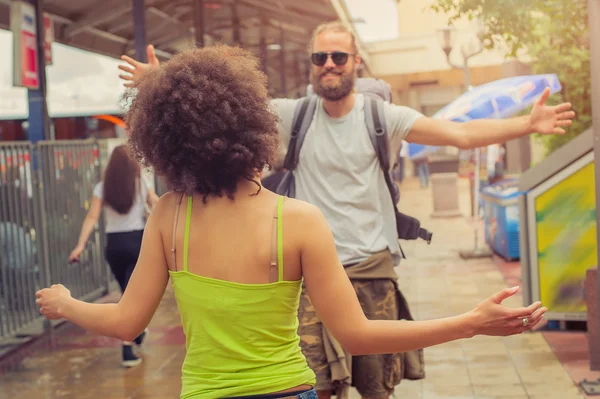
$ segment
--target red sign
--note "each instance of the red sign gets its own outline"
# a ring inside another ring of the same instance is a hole
[[[11,29],[13,33],[13,82],[15,86],[37,89],[39,88],[39,79],[37,41],[35,11],[34,7],[30,4],[18,1],[12,3],[11,10]]]
[[[52,44],[54,41],[54,22],[52,18],[48,14],[44,14],[44,43],[45,61],[46,65],[51,65],[53,60],[52,59]]]
[[[36,35],[23,31],[21,34],[22,38],[21,42],[22,48],[22,65],[21,74],[22,72],[21,82],[24,87],[33,87],[37,88],[39,86],[38,61],[37,56]]]

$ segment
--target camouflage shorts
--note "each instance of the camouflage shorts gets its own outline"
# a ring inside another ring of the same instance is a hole
[[[352,383],[363,397],[376,398],[389,396],[401,379],[401,359],[400,354],[387,354],[385,355],[376,355],[356,356],[352,357]],[[302,350],[307,359],[309,365],[317,377],[316,390],[334,390],[334,385],[331,379],[331,374],[328,364],[322,339],[322,324],[305,291],[303,289],[299,310],[299,332]],[[356,280],[352,282],[363,310],[367,318],[373,320],[397,320],[398,316],[395,286],[391,280],[385,279],[377,279],[375,280]]]

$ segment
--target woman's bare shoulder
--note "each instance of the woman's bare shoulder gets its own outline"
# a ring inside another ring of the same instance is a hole
[[[171,191],[161,195],[156,204],[152,209],[152,213],[158,215],[156,216],[172,215],[176,209],[182,197],[182,192],[177,192]]]
[[[318,207],[307,202],[291,198],[286,198],[284,208],[284,216],[290,219],[299,225],[303,225],[313,223],[324,218],[322,213]]]

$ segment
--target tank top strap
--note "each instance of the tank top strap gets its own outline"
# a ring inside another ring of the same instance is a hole
[[[188,270],[188,263],[189,241],[189,236],[191,224],[192,212],[193,197],[188,195],[187,206],[186,219],[184,237],[184,244],[183,265],[183,269],[186,273]]]
[[[283,281],[284,260],[283,259],[283,233],[282,235],[283,220],[282,215],[284,199],[286,199],[282,196],[279,196],[278,200],[277,211],[277,249],[278,263],[279,267],[278,268],[278,281]]]
[[[277,201],[277,204],[274,210],[271,251],[270,274],[270,282],[283,281],[283,252],[282,229],[282,208],[284,197],[280,196]]]

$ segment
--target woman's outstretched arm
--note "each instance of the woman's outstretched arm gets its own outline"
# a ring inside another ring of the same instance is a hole
[[[164,205],[159,202],[149,218],[145,229],[139,258],[124,294],[118,304],[96,304],[88,303],[72,298],[68,289],[59,284],[41,290],[36,293],[37,303],[40,308],[40,312],[49,319],[59,319],[64,318],[87,330],[97,334],[119,338],[126,341],[134,340],[147,326],[155,312],[162,298],[169,278],[167,264],[164,255],[159,223]]]
[[[516,293],[518,287],[503,290],[477,305],[472,311],[452,317],[425,321],[404,321],[370,320],[366,318],[348,277],[338,259],[332,234],[324,217],[318,209],[306,203],[302,217],[295,217],[297,228],[302,232],[301,255],[302,268],[308,295],[325,325],[348,351],[354,354],[374,354],[403,352],[435,345],[480,334],[504,336],[520,333],[533,328],[541,319],[546,310],[537,302],[527,307],[513,309],[502,306],[502,301]],[[528,317],[530,323],[524,328],[522,324],[522,317]]]

